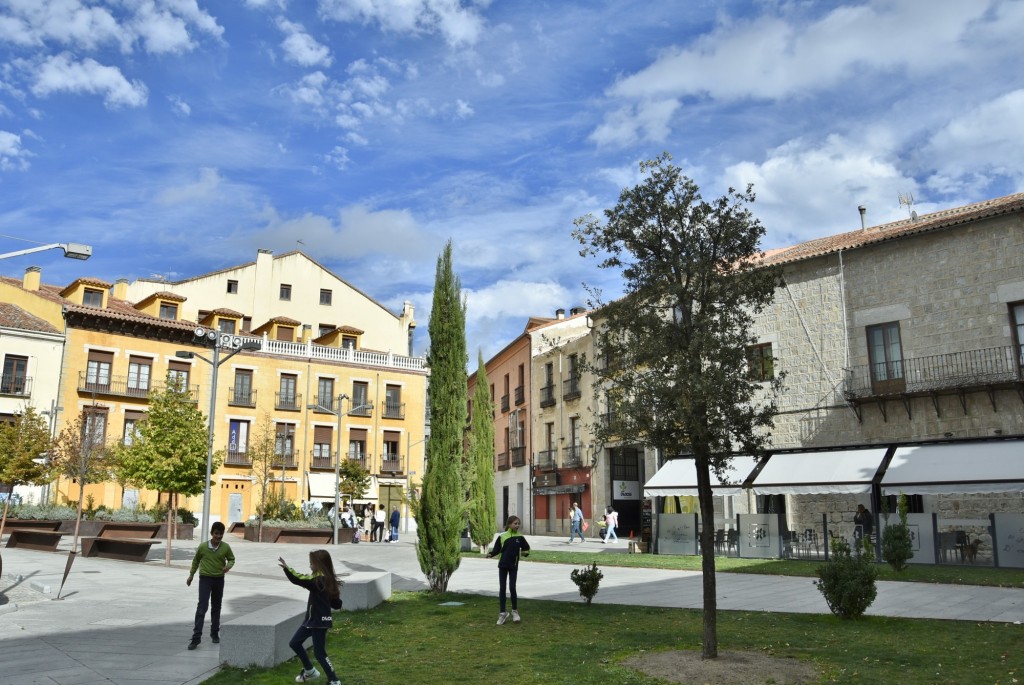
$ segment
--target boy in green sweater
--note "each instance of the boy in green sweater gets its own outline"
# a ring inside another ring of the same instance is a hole
[[[187,649],[194,650],[200,644],[206,612],[212,597],[211,626],[211,638],[213,643],[219,643],[220,616],[224,587],[224,575],[231,569],[235,562],[235,558],[229,545],[222,541],[225,531],[225,525],[219,521],[211,525],[210,540],[199,545],[196,552],[186,584],[190,586],[198,568],[200,574],[199,585],[199,598],[195,618],[193,634]]]

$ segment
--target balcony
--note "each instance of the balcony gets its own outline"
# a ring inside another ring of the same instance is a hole
[[[554,406],[556,402],[554,385],[547,385],[540,388],[540,407],[545,408]]]
[[[507,393],[500,398],[501,404],[501,412],[505,413],[509,412],[510,408],[510,397]]]
[[[228,466],[243,466],[247,467],[251,466],[251,459],[246,451],[232,450],[228,449],[226,452],[224,464]]]
[[[609,435],[617,435],[620,430],[620,418],[618,414],[614,409],[601,415],[600,420],[603,428],[607,430]]]
[[[231,406],[254,408],[256,407],[256,395],[257,391],[250,388],[241,388],[233,387],[229,388],[228,405]]]
[[[543,471],[554,471],[557,467],[557,448],[553,449],[538,451],[536,455],[536,463],[537,468]]]
[[[580,386],[580,379],[575,376],[563,382],[563,399],[569,401],[579,399],[581,395]]]
[[[365,397],[357,397],[351,401],[352,408],[347,413],[348,416],[364,417],[372,417],[373,413],[373,406],[369,403]]]
[[[18,375],[9,375],[0,376],[0,395],[20,397],[27,397],[31,395],[32,378]]]
[[[931,397],[937,414],[939,410],[938,395],[958,395],[966,412],[966,392],[988,392],[993,410],[997,410],[994,390],[1015,388],[1024,393],[1020,360],[1016,359],[1016,348],[1008,346],[982,349],[858,366],[845,370],[845,398],[860,415],[859,406],[866,402],[878,402],[885,416],[884,399],[902,399],[909,415],[910,411],[909,399],[915,397]]]
[[[580,467],[582,464],[582,459],[584,450],[582,444],[574,444],[565,448],[564,452],[563,467],[570,468]]]
[[[510,459],[512,467],[525,466],[525,447],[515,447],[510,449]]]
[[[293,469],[297,467],[294,457],[294,452],[289,451],[282,454],[275,454],[272,461],[272,468],[281,469],[279,468]]]
[[[346,456],[348,461],[356,463],[364,469],[367,469],[368,455],[364,452],[358,452],[350,451]]]
[[[399,473],[403,472],[401,454],[386,453],[383,458],[381,464],[381,473]]]
[[[389,401],[385,401],[383,404],[383,418],[398,419],[405,419],[405,403]]]
[[[281,411],[300,411],[303,407],[301,394],[286,392],[275,392],[275,409]]]
[[[311,460],[310,464],[311,468],[323,470],[329,469],[333,470],[334,466],[333,458],[328,450],[325,454],[323,450],[311,450]]]
[[[514,402],[516,406],[522,405],[525,401],[525,387],[521,385],[516,387],[514,391]]]
[[[509,468],[508,453],[504,452],[496,454],[496,462],[498,470],[506,470]]]
[[[319,413],[331,413],[337,410],[335,405],[338,401],[336,397],[332,396],[323,396],[317,395],[314,399],[314,406],[313,411]]]
[[[143,385],[138,379],[131,379],[127,376],[94,377],[90,379],[87,372],[79,372],[78,392],[100,395],[125,397],[142,400],[148,400],[149,393],[162,391],[167,388],[165,383]],[[198,402],[199,385],[190,385],[185,390],[192,402]]]

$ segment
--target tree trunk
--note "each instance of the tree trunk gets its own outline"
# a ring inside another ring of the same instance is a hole
[[[12,485],[12,489],[10,494],[5,501],[2,519],[0,519],[0,537],[2,537],[6,523],[9,507],[10,501],[10,497],[13,496],[13,483]]]
[[[710,482],[709,457],[697,455],[696,464],[699,504],[702,525],[700,534],[703,578],[703,628],[702,657],[707,658],[716,658],[718,654],[717,625],[717,585],[715,571],[715,557],[714,538],[715,532],[713,495]]]
[[[168,502],[166,529],[167,541],[166,539],[165,562],[165,566],[170,566],[171,560],[171,543],[173,538],[172,523],[176,518],[173,514],[173,510],[171,506],[171,495],[169,495]]]

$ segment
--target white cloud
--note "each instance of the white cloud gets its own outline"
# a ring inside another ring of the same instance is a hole
[[[459,119],[466,119],[471,117],[475,114],[474,110],[470,104],[460,99],[457,99],[455,105],[455,116]]]
[[[285,38],[282,42],[281,46],[287,60],[305,67],[329,67],[333,61],[329,48],[319,42],[309,34],[301,24],[292,22],[280,17],[277,21],[278,28],[285,34]]]
[[[663,99],[654,101],[645,101],[633,106],[624,107],[606,116],[604,121],[590,134],[589,139],[600,146],[627,146],[642,141],[663,142],[670,133],[670,120],[681,104],[677,100]]]
[[[179,97],[174,95],[168,95],[167,98],[172,106],[172,111],[182,116],[188,117],[191,113],[191,109],[190,105]]]
[[[161,205],[173,205],[188,204],[205,201],[216,197],[218,189],[222,183],[222,179],[217,170],[213,168],[201,168],[199,178],[196,182],[166,189],[159,193],[156,199]]]
[[[551,312],[571,299],[571,293],[559,283],[551,281],[538,282],[502,279],[476,290],[464,289],[467,305],[467,326],[482,320],[512,317],[522,317],[524,324],[526,318],[538,315],[538,312]],[[553,309],[552,302],[557,305]]]
[[[21,138],[19,135],[6,131],[0,129],[0,171],[25,170],[29,165],[28,159],[32,154],[23,148]]]
[[[324,156],[325,161],[340,170],[346,169],[350,161],[347,149],[341,146],[335,146],[329,153]]]
[[[421,34],[441,34],[451,47],[470,46],[479,40],[485,23],[476,8],[463,6],[461,0],[320,0],[319,7],[321,13],[325,18],[341,22],[360,22],[364,24],[377,23],[386,32]]]
[[[105,66],[88,57],[80,62],[72,61],[71,56],[65,52],[48,58],[38,67],[32,87],[32,92],[38,96],[45,96],[57,92],[102,94],[107,107],[113,109],[124,106],[131,107],[140,107],[146,104],[148,92],[146,86],[138,81],[129,82],[117,67]]]

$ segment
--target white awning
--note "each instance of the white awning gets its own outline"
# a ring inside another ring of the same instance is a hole
[[[881,482],[885,494],[895,494],[900,491],[909,494],[967,494],[1009,492],[1024,492],[1024,441],[1015,440],[986,442],[924,445],[898,448]]]
[[[663,496],[697,496],[697,480],[696,463],[693,458],[682,458],[669,461],[644,485],[644,497]],[[712,488],[715,495],[720,496],[738,495],[743,492],[742,484],[756,465],[756,460],[749,456],[736,456],[729,461],[729,468],[724,474],[729,482],[723,484],[712,471],[710,475]]]
[[[871,492],[871,484],[887,451],[887,447],[869,449],[843,450],[808,453],[787,453],[771,455],[766,465],[756,477],[752,486],[753,493],[760,495],[862,494]]]
[[[310,473],[308,476],[309,492],[309,500],[314,501],[329,502],[333,503],[335,500],[335,484],[336,482],[334,473]]]

